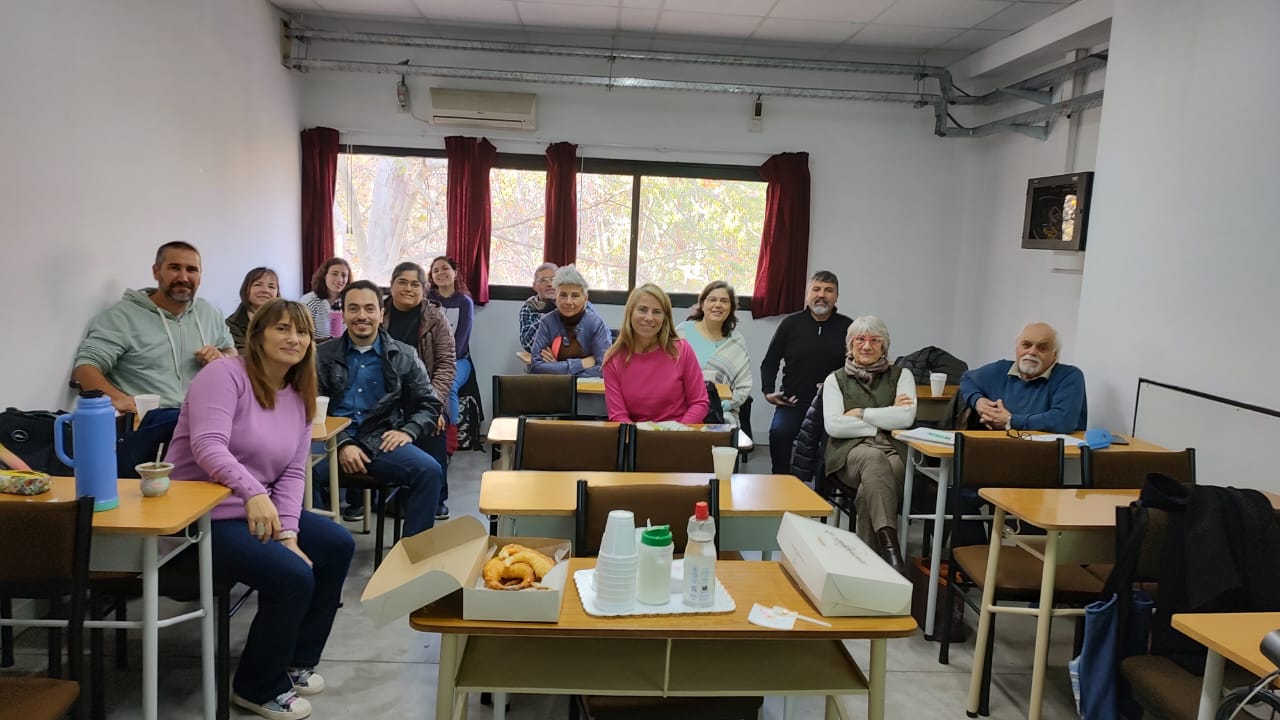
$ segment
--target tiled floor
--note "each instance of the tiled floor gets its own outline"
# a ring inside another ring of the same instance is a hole
[[[376,630],[359,610],[359,597],[372,569],[372,537],[357,534],[357,552],[344,594],[344,601],[320,667],[329,689],[313,699],[314,718],[433,718],[434,694],[438,657],[438,636],[410,631],[400,622]],[[918,636],[889,643],[887,716],[891,718],[963,718],[972,656],[972,641],[952,647],[950,666],[937,664],[937,645]],[[1034,618],[1007,616],[1001,618],[996,645],[991,719],[1001,720],[1025,717],[1030,685],[1031,650],[1034,637]],[[199,638],[193,624],[160,633],[161,669],[161,718],[198,718],[200,713]],[[1055,720],[1075,717],[1066,670],[1073,624],[1059,621],[1054,627],[1043,718]],[[108,669],[108,717],[117,720],[140,718],[140,639],[133,635],[130,648],[131,666],[125,670]],[[456,457],[450,471],[452,513],[477,513],[479,478],[488,465],[488,453],[464,453]],[[511,720],[566,719],[568,705],[563,697],[521,695],[512,698]],[[41,672],[44,666],[44,634],[32,630],[19,638],[17,672]],[[251,599],[232,620],[233,654],[237,654],[255,611]],[[823,706],[821,698],[803,698],[797,704],[796,718],[822,718]],[[768,472],[768,452],[763,448],[753,453],[744,471]],[[865,701],[859,696],[844,703],[850,718],[865,718]],[[866,668],[869,652],[867,641],[848,643],[854,657]],[[767,720],[782,718],[781,698],[767,698],[764,715]],[[492,715],[473,698],[469,716],[481,720]],[[254,717],[233,708],[232,717]]]

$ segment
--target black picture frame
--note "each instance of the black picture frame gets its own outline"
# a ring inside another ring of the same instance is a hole
[[[1025,249],[1041,249],[1071,251],[1084,251],[1086,241],[1094,172],[1088,171],[1029,179],[1027,187],[1021,247]]]

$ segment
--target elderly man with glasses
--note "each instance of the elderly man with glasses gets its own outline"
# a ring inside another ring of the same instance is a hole
[[[1066,433],[1086,429],[1087,401],[1084,377],[1079,368],[1058,362],[1062,344],[1054,328],[1038,321],[1023,328],[1016,341],[1014,360],[999,360],[966,372],[961,379],[960,394],[965,406],[975,412],[979,424],[989,429],[1028,430]]]
[[[521,346],[525,352],[530,352],[540,322],[545,315],[555,309],[556,290],[553,280],[558,267],[555,263],[544,262],[535,269],[533,284],[534,294],[521,305],[519,312],[519,337]]]

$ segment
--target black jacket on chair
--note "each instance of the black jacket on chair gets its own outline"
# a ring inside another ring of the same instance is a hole
[[[934,346],[928,346],[915,352],[897,358],[894,364],[912,372],[918,385],[929,385],[931,372],[942,372],[948,374],[948,383],[954,384],[959,382],[964,372],[968,370],[968,364],[942,349]]]
[[[826,436],[822,404],[823,386],[819,385],[817,393],[806,412],[792,449],[791,472],[804,482],[813,484],[817,487],[821,487],[825,480],[825,464],[823,455]]]

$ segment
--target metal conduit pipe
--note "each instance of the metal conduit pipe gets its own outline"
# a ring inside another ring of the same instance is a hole
[[[649,79],[645,78],[619,77],[431,66],[409,65],[396,63],[294,58],[289,61],[289,67],[299,70],[318,70],[375,73],[399,75],[426,75],[440,77],[618,88],[623,87],[632,88],[789,97],[908,103],[927,106],[941,100],[938,94],[901,92],[789,87],[762,85]]]
[[[947,137],[983,137],[1007,130],[1020,132],[1042,140],[1047,138],[1048,132],[1047,123],[1063,115],[1101,106],[1103,102],[1104,91],[1100,90],[1051,105],[1004,118],[971,128],[949,127],[945,126],[945,118],[936,126],[935,134]],[[1035,123],[1046,123],[1042,126]]]

